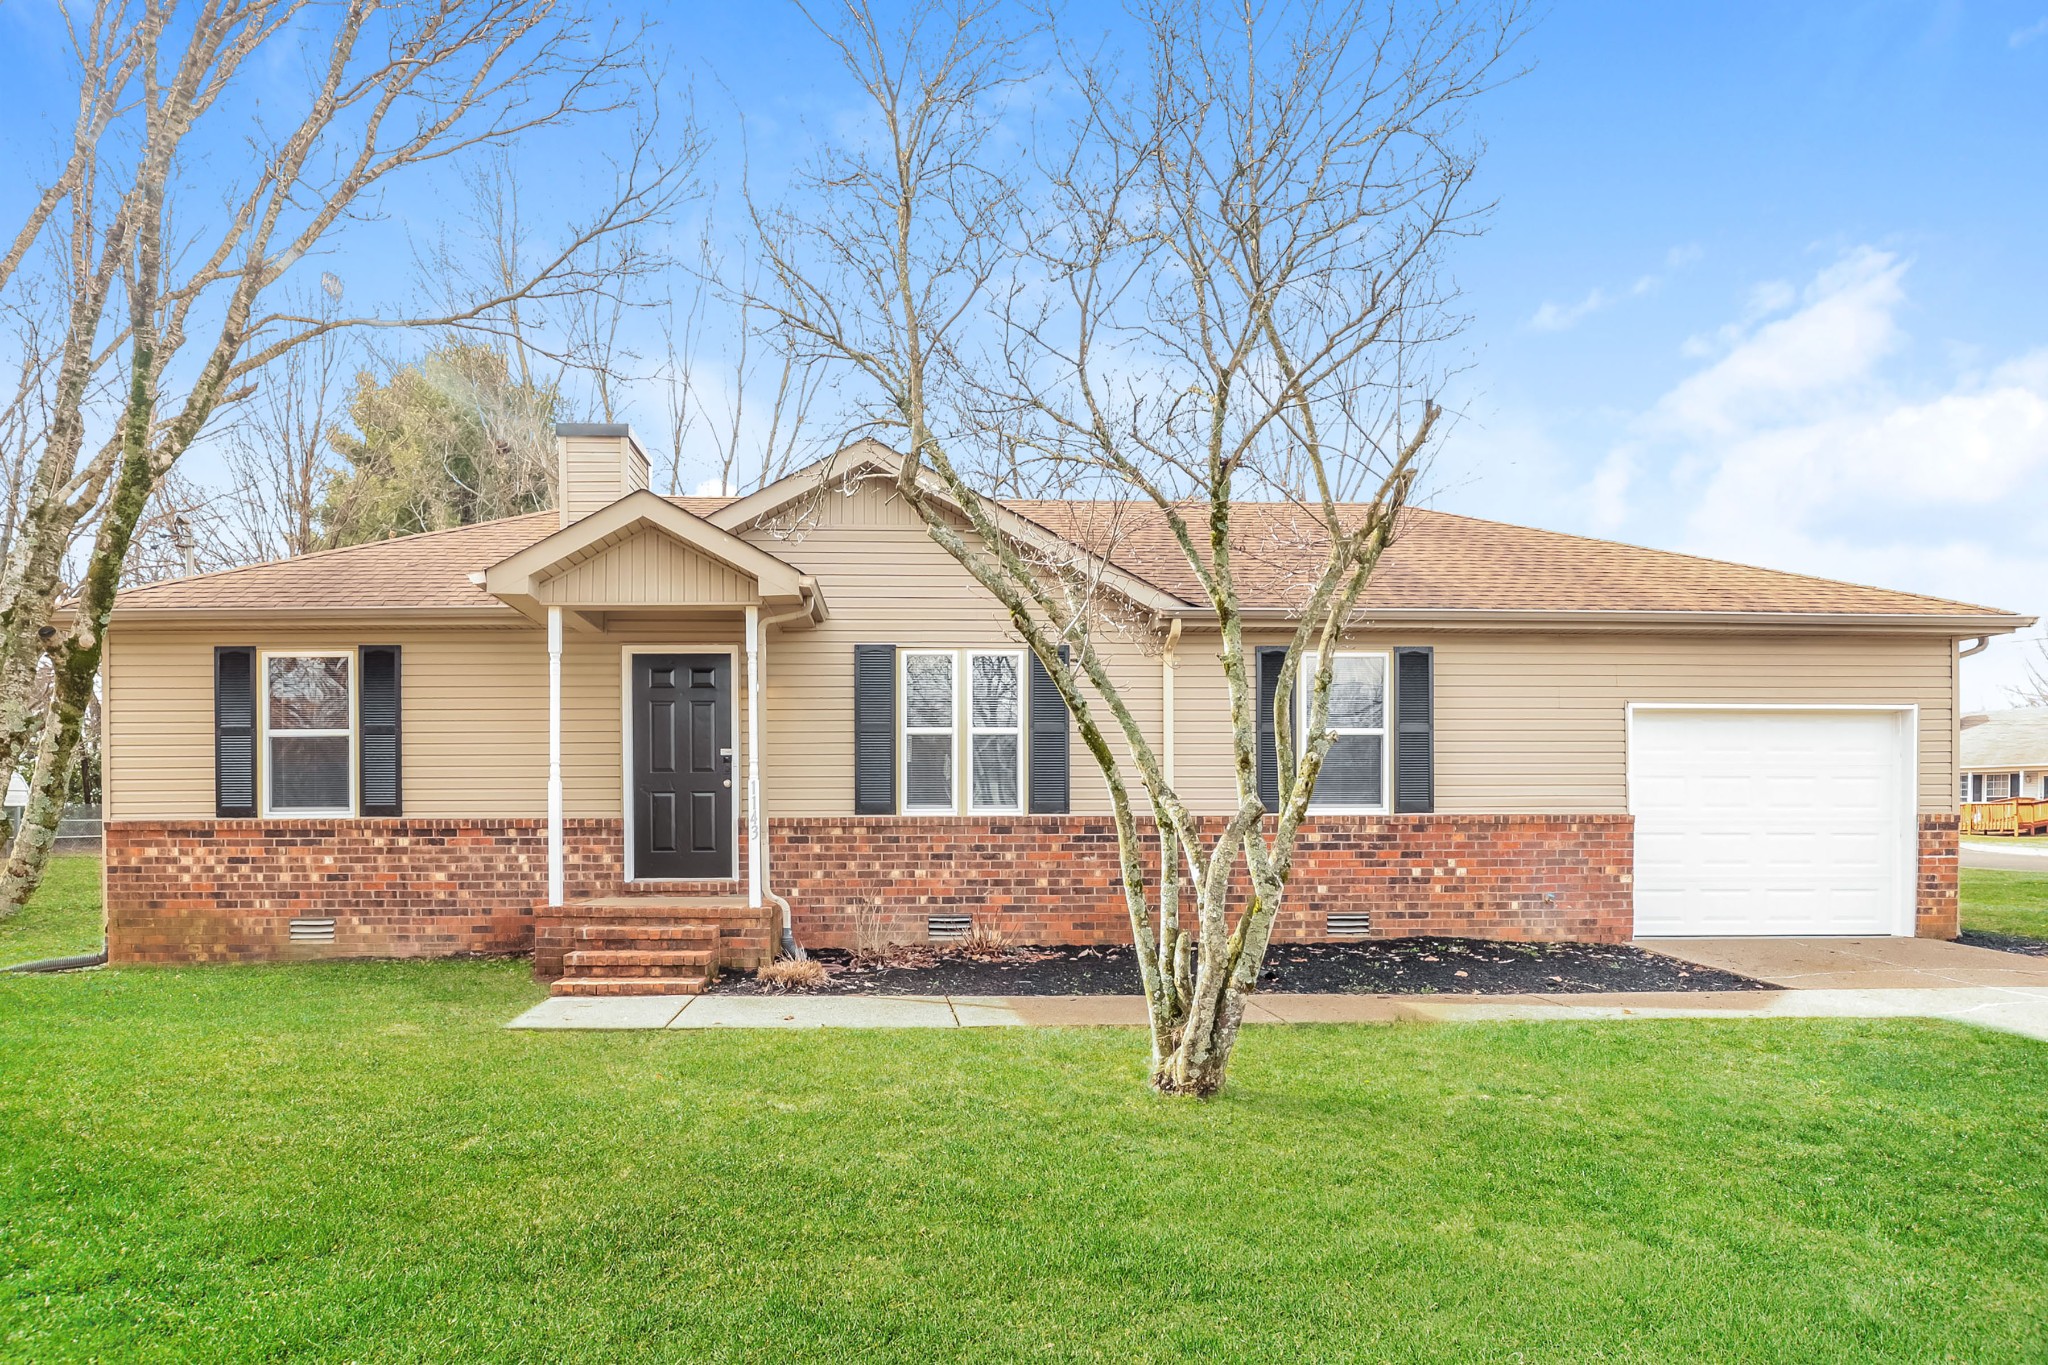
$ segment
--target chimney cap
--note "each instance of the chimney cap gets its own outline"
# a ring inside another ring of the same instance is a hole
[[[558,423],[555,428],[556,435],[562,437],[608,437],[625,436],[639,444],[630,424],[584,423]]]

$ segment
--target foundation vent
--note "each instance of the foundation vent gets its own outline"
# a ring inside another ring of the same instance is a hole
[[[335,920],[331,918],[296,918],[289,921],[289,938],[291,942],[318,943],[333,943],[335,936]]]
[[[1364,937],[1370,934],[1370,914],[1362,913],[1333,913],[1326,916],[1326,934],[1332,938],[1353,937]]]
[[[972,927],[972,917],[965,915],[942,915],[928,917],[928,938],[933,942],[961,941],[969,937]]]

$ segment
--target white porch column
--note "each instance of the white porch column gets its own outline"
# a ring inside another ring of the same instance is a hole
[[[761,797],[762,689],[760,608],[754,604],[745,607],[745,648],[747,684],[747,731],[745,797],[747,813],[749,907],[762,906],[765,886],[766,836]]]
[[[548,904],[563,904],[565,875],[564,856],[562,757],[562,699],[561,668],[563,648],[563,614],[561,606],[549,605],[548,612],[549,703],[549,763],[547,793],[548,813],[547,849],[548,865]]]

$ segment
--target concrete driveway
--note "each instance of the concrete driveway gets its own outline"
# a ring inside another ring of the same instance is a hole
[[[2037,844],[2006,843],[2002,846],[1991,842],[1966,840],[1961,843],[1960,861],[1963,867],[2048,873],[2048,848]]]
[[[1791,938],[1637,939],[1640,948],[1794,990],[1878,990],[1924,988],[1991,987],[2048,988],[2048,960],[1935,939],[1885,938]]]

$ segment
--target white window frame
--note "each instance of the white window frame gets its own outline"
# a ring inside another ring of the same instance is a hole
[[[280,648],[258,651],[257,690],[257,758],[263,818],[289,819],[354,818],[359,808],[359,651],[346,648]],[[270,698],[268,676],[270,660],[286,658],[341,658],[347,663],[348,725],[346,729],[301,730],[291,729],[273,731],[269,719]],[[273,808],[271,788],[275,767],[269,743],[273,733],[285,736],[318,737],[346,736],[349,796],[346,808]]]
[[[1989,802],[2003,801],[2013,798],[2010,772],[1984,773],[1984,801]]]
[[[1022,814],[1026,803],[1026,762],[1028,709],[1026,660],[1023,651],[1007,649],[977,649],[964,651],[965,667],[959,670],[966,723],[962,771],[965,775],[964,795],[971,814]],[[1016,801],[1007,806],[985,806],[974,804],[974,739],[979,735],[1014,734],[1016,741],[1015,785]],[[975,725],[973,708],[973,680],[974,660],[984,657],[1002,657],[1012,659],[1016,672],[1016,723],[1013,727]]]
[[[1377,729],[1333,725],[1328,727],[1340,735],[1376,735],[1381,739],[1380,798],[1378,804],[1362,806],[1337,806],[1318,803],[1312,793],[1308,811],[1309,815],[1376,815],[1389,813],[1389,793],[1393,783],[1393,754],[1389,739],[1388,719],[1394,700],[1391,650],[1340,650],[1333,653],[1333,659],[1356,658],[1378,658],[1382,664],[1382,723]],[[1314,651],[1305,651],[1302,656],[1297,683],[1297,712],[1296,733],[1297,763],[1307,750],[1310,693],[1321,656]]]
[[[962,673],[960,651],[951,649],[903,648],[898,650],[897,686],[898,692],[898,811],[904,815],[927,815],[958,814],[962,800],[961,705]],[[941,656],[948,659],[952,670],[952,724],[946,727],[913,726],[910,721],[908,702],[909,661],[914,656]],[[914,806],[910,805],[909,786],[910,738],[914,735],[942,735],[948,736],[951,755],[952,800],[948,805]]]

